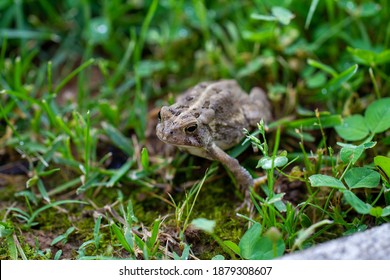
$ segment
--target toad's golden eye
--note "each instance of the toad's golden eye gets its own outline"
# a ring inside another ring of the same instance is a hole
[[[196,125],[198,124],[192,124],[185,128],[185,132],[190,133],[191,133],[195,132],[198,126]]]

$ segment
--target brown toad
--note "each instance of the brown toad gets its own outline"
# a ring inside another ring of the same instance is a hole
[[[256,127],[257,123],[262,119],[266,122],[271,119],[270,105],[264,92],[258,88],[252,89],[249,95],[243,91],[235,80],[220,80],[222,81],[204,82],[199,84],[179,96],[175,104],[162,107],[158,115],[159,121],[156,128],[156,134],[161,141],[178,147],[191,154],[213,160],[219,161],[229,169],[241,186],[247,187],[253,185],[253,178],[246,169],[236,160],[223,151],[237,145],[244,138],[243,127],[249,130]]]

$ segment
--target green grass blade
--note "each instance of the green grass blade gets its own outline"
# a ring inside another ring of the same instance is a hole
[[[305,23],[305,29],[308,29],[310,25],[311,21],[316,9],[319,2],[319,0],[312,0],[310,6],[310,7]]]
[[[27,223],[27,227],[30,227],[37,216],[42,212],[53,207],[58,206],[64,204],[69,204],[73,203],[80,204],[88,204],[87,202],[75,200],[63,200],[61,201],[57,201],[46,205],[34,211],[31,215]]]
[[[74,70],[60,82],[60,84],[54,89],[54,93],[59,93],[62,88],[74,77],[82,71],[95,63],[95,59],[91,58],[82,64]]]

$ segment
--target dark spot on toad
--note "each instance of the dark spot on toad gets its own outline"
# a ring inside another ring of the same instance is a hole
[[[205,101],[205,102],[202,107],[202,108],[207,109],[208,109],[210,105],[210,101]]]
[[[213,91],[218,94],[219,93],[223,90],[221,88],[215,87],[214,89],[213,87]]]

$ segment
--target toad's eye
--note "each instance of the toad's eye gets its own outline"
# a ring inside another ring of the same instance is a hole
[[[161,110],[159,111],[157,116],[159,121],[161,121]]]
[[[193,124],[185,128],[185,132],[190,133],[191,133],[195,132],[198,126],[196,125],[198,124]]]

